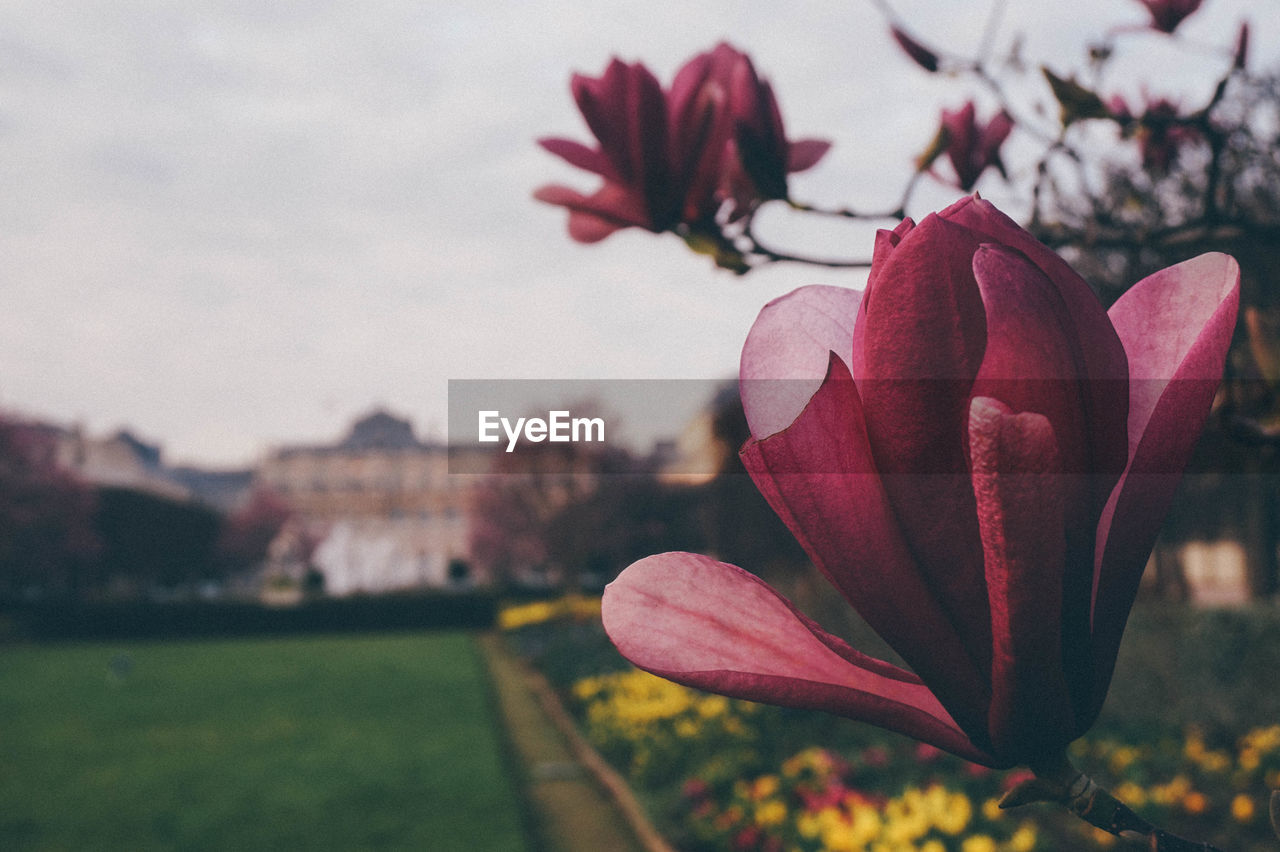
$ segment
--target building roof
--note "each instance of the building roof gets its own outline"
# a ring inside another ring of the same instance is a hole
[[[414,434],[412,425],[408,420],[400,419],[383,410],[378,410],[354,422],[349,433],[339,445],[342,449],[355,450],[386,449],[411,449],[421,447],[420,443]]]

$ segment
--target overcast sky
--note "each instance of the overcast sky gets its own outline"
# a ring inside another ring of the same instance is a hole
[[[972,86],[927,76],[900,54],[868,0],[624,3],[545,0],[503,5],[455,0],[336,2],[6,0],[0,17],[0,408],[102,432],[125,426],[163,444],[168,460],[218,465],[248,464],[278,444],[334,440],[354,418],[379,405],[412,418],[421,436],[444,435],[447,380],[508,378],[703,379],[733,376],[745,332],[764,301],[804,283],[861,284],[860,274],[780,266],[737,280],[684,250],[674,237],[627,231],[589,248],[568,241],[563,212],[531,200],[532,190],[551,180],[591,190],[594,183],[534,145],[543,134],[589,139],[567,90],[570,72],[600,73],[611,54],[646,62],[665,83],[685,58],[727,37],[774,82],[791,135],[829,137],[835,148],[815,170],[793,179],[793,195],[804,200],[877,206],[892,202],[935,126],[939,107],[960,105]],[[1069,72],[1088,36],[1146,18],[1137,0],[1076,0],[1068,5],[1009,0],[1000,42],[1024,32],[1027,52]],[[1275,61],[1280,35],[1274,0],[1208,0],[1180,32],[1189,41],[1229,44],[1243,16],[1254,21],[1255,66]],[[1220,67],[1220,59],[1171,52],[1162,37],[1143,34],[1121,42],[1153,92],[1197,101],[1193,70]],[[904,1],[896,5],[920,35],[968,52],[979,42],[985,4],[963,0]],[[864,255],[871,244],[865,230],[771,216],[763,225],[774,241],[828,255]],[[933,185],[918,195],[917,214],[950,202],[956,191]],[[989,180],[982,193],[1000,203],[1008,194]]]

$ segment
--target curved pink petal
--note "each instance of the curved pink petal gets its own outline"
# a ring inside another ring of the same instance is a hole
[[[827,378],[797,419],[786,430],[763,440],[751,440],[740,455],[759,490],[823,573],[865,619],[930,686],[964,730],[980,744],[985,738],[989,687],[975,660],[989,648],[968,648],[952,616],[941,606],[933,588],[922,574],[898,526],[872,458],[856,387],[842,361],[833,352],[829,357]]]
[[[908,216],[892,229],[878,229],[874,238],[872,262],[867,281],[867,289],[871,289],[875,284],[891,253],[908,233],[915,227],[915,222]],[[856,378],[866,375],[864,337],[866,327],[865,302],[859,305],[859,314],[854,326],[853,360],[850,364],[851,371]]]
[[[625,148],[627,128],[623,95],[627,73],[627,66],[616,58],[611,60],[601,78],[593,78],[580,74],[574,74],[571,79],[571,91],[582,115],[593,135],[600,141],[602,155],[608,158],[615,172],[623,181],[633,178],[626,170],[628,166],[620,155]]]
[[[970,230],[979,241],[996,243],[1020,252],[1045,273],[1057,288],[1069,314],[1070,324],[1063,330],[1069,339],[1077,342],[1078,375],[1084,380],[1083,415],[1096,435],[1113,436],[1093,446],[1092,470],[1119,473],[1124,470],[1128,458],[1127,443],[1114,437],[1125,434],[1128,402],[1128,367],[1125,349],[1097,297],[1079,275],[1058,255],[985,200],[968,196],[937,215]]]
[[[1065,521],[1069,501],[1061,474],[1057,442],[1049,419],[1037,413],[1015,413],[999,401],[978,397],[972,401],[969,430],[974,488],[985,561],[992,628],[992,696],[988,721],[993,751],[1017,763],[1027,763],[1054,750],[1075,737],[1070,689],[1064,676],[1062,638],[1063,584],[1066,550]],[[1087,700],[1090,683],[1081,684]]]
[[[1128,354],[1131,374],[1129,420],[1130,463],[1105,509],[1098,528],[1093,615],[1096,713],[1106,693],[1123,629],[1147,559],[1166,510],[1209,413],[1218,386],[1235,324],[1239,300],[1239,268],[1233,257],[1212,252],[1158,272],[1131,287],[1111,308],[1110,316]]]
[[[982,131],[980,147],[978,152],[983,165],[998,163],[1000,158],[999,149],[1010,134],[1014,126],[1014,120],[1006,111],[1002,110],[993,116]]]
[[[862,295],[861,291],[831,286],[815,285],[801,288],[771,301],[761,310],[746,339],[740,363],[740,392],[751,435],[764,437],[785,429],[796,418],[826,377],[830,352],[836,352],[847,366],[851,366],[853,326]]]
[[[570,188],[558,185],[550,185],[539,188],[534,194],[535,199],[546,203],[567,207],[570,211],[569,226],[570,236],[580,242],[589,243],[599,241],[619,229],[632,226],[652,228],[636,198],[624,188],[611,184],[606,184],[592,196],[586,196]]]
[[[868,427],[880,471],[964,472],[962,436],[971,383],[979,372],[986,343],[985,310],[972,268],[972,258],[980,245],[967,230],[932,214],[906,233],[884,260],[865,294],[857,333],[863,350],[866,372],[855,376],[870,416]]]
[[[1071,335],[1072,318],[1060,293],[1044,273],[1019,251],[985,243],[974,257],[974,270],[986,309],[988,341],[983,364],[972,393],[993,398],[1017,412],[1032,412],[1047,419],[1059,473],[1053,487],[1061,492],[1067,514],[1062,519],[1066,559],[1059,555],[1060,604],[1053,613],[1061,618],[1063,654],[1073,695],[1086,704],[1090,701],[1093,682],[1091,659],[1092,642],[1090,620],[1093,585],[1093,560],[1097,526],[1104,502],[1120,473],[1096,470],[1094,445],[1114,446],[1127,440],[1114,417],[1090,421],[1084,415],[1088,382],[1079,378],[1078,354]],[[974,421],[971,407],[970,438],[972,447]],[[1117,430],[1110,435],[1099,431],[1109,427]]]
[[[732,58],[723,54],[724,49],[733,54],[733,49],[722,44],[716,51],[700,54],[689,61],[678,71],[667,95],[670,131],[671,159],[676,189],[684,194],[683,220],[694,222],[713,217],[720,203],[717,192],[722,182],[723,161],[730,131],[726,87],[719,67],[722,62],[733,62]]]
[[[572,165],[602,176],[608,179],[617,179],[607,159],[597,150],[577,142],[560,138],[544,138],[538,140],[538,144],[549,152],[560,157]]]
[[[984,308],[971,263],[979,244],[969,230],[932,214],[908,232],[888,256],[866,292],[855,335],[855,353],[860,347],[863,373],[855,374],[872,452],[904,536],[922,570],[983,672],[989,662],[990,638],[981,549],[967,464],[966,432],[971,385],[981,366],[987,336]]]
[[[568,225],[569,236],[576,242],[587,244],[599,242],[624,227],[615,222],[584,211],[571,210],[569,214]]]
[[[898,731],[974,760],[990,763],[991,758],[973,745],[917,676],[862,654],[817,626],[759,579],[737,567],[690,553],[665,553],[643,559],[627,568],[604,592],[602,617],[607,633],[622,654],[640,668],[682,684],[735,697],[833,713]]]
[[[811,139],[806,139],[788,142],[787,172],[798,172],[806,170],[817,164],[831,148],[831,143],[825,140]]]

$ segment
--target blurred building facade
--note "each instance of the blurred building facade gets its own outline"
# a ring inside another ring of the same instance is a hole
[[[334,444],[283,446],[267,456],[257,470],[258,483],[285,499],[318,542],[311,561],[324,576],[325,593],[339,595],[444,586],[483,578],[466,577],[461,566],[469,566],[470,477],[449,475],[448,447],[418,440],[410,422],[380,409],[356,421],[346,436]]]
[[[92,486],[124,488],[179,501],[190,500],[195,496],[191,488],[179,480],[163,462],[160,446],[140,439],[131,432],[123,429],[107,437],[90,437],[80,427],[68,429],[55,429],[58,463]]]

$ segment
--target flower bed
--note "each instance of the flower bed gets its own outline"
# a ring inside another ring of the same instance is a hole
[[[586,602],[545,607],[541,621],[523,620],[507,637],[552,675],[591,742],[630,781],[676,848],[690,852],[805,852],[857,850],[872,852],[1014,852],[1108,847],[1118,841],[1051,807],[1001,811],[997,801],[1021,775],[996,772],[877,729],[824,716],[733,700],[689,689],[631,668],[611,655]],[[1219,724],[1179,732],[1113,711],[1091,737],[1073,744],[1072,759],[1130,806],[1168,828],[1240,852],[1275,849],[1267,817],[1269,791],[1280,786],[1280,725],[1255,726],[1234,737]],[[595,672],[583,672],[582,660],[593,660]]]

